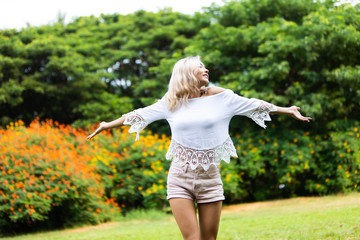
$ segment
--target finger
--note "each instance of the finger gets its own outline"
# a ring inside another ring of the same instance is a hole
[[[86,138],[89,140],[91,140],[96,134],[96,132],[93,133]]]

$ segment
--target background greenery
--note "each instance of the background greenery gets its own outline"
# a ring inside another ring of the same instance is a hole
[[[169,164],[164,158],[170,134],[166,121],[160,121],[149,126],[152,133],[145,133],[141,142],[134,144],[134,136],[128,135],[124,129],[105,134],[90,143],[83,143],[91,125],[102,120],[112,120],[133,109],[151,104],[165,93],[173,64],[186,55],[200,55],[209,70],[212,84],[230,88],[240,95],[258,98],[283,106],[299,105],[303,114],[314,118],[310,124],[298,122],[283,116],[274,116],[265,132],[245,117],[235,117],[231,124],[231,134],[239,155],[231,164],[221,166],[226,198],[226,203],[230,203],[309,195],[321,195],[341,192],[358,191],[360,182],[359,106],[360,94],[360,5],[335,5],[336,1],[292,0],[245,0],[227,2],[221,7],[213,5],[191,16],[164,9],[156,13],[140,11],[127,15],[102,15],[98,17],[81,17],[68,24],[59,23],[37,27],[28,27],[21,30],[0,30],[0,122],[2,126],[0,148],[1,191],[0,228],[9,232],[31,229],[64,226],[79,222],[95,223],[110,220],[114,211],[125,213],[132,208],[166,207],[165,192],[166,175]],[[70,214],[57,221],[60,209],[70,209]]]

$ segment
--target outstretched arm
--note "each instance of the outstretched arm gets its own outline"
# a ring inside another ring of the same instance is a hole
[[[163,100],[160,100],[155,103],[149,106],[132,111],[125,114],[121,117],[113,121],[109,122],[101,122],[98,128],[90,135],[86,138],[89,140],[91,139],[102,131],[105,130],[117,127],[124,125],[130,125],[129,133],[137,133],[135,141],[139,139],[139,133],[149,124],[157,120],[164,119],[166,118],[166,114],[167,110],[166,105]]]
[[[102,131],[105,130],[117,127],[122,126],[125,120],[125,117],[123,116],[113,121],[109,122],[104,122],[104,121],[100,123],[98,128],[91,134],[87,137],[88,140],[92,140],[91,139]]]
[[[287,115],[291,116],[296,119],[301,121],[305,121],[309,122],[313,119],[310,117],[305,117],[299,112],[300,108],[296,106],[286,107],[280,107],[276,106],[277,110],[269,113],[272,114],[276,114]]]

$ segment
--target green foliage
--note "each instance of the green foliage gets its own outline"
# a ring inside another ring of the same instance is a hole
[[[115,95],[107,93],[108,92],[104,92],[100,95],[97,95],[96,98],[91,101],[90,102],[80,106],[78,111],[81,113],[84,118],[80,120],[74,121],[73,126],[78,127],[83,127],[91,125],[95,122],[108,121],[113,120],[114,116],[120,116],[124,113],[130,112],[133,108],[130,97],[123,97],[121,98]]]
[[[236,202],[240,200],[252,201],[308,195],[322,195],[340,192],[359,191],[360,171],[359,122],[338,121],[337,125],[342,125],[343,131],[332,132],[328,135],[318,135],[308,131],[279,129],[279,125],[271,124],[270,129],[262,130],[255,137],[252,133],[252,127],[247,125],[247,129],[233,138],[239,158],[233,160],[231,164],[224,164],[221,168],[224,183],[224,187],[228,202]]]
[[[230,1],[221,6],[212,5],[203,12],[189,16],[164,9],[156,13],[140,11],[125,16],[113,14],[96,17],[81,17],[66,25],[60,22],[51,26],[29,27],[18,32],[14,30],[1,30],[0,35],[0,101],[2,125],[21,117],[27,123],[38,116],[42,119],[51,118],[64,123],[76,122],[76,126],[86,126],[93,120],[111,118],[107,114],[97,113],[98,118],[93,119],[97,111],[113,110],[115,99],[129,97],[130,103],[120,111],[114,111],[114,116],[122,114],[131,107],[137,108],[152,103],[154,98],[160,98],[165,92],[174,62],[185,55],[200,54],[210,70],[212,82],[231,89],[244,96],[261,98],[279,105],[300,105],[306,115],[311,115],[316,121],[312,124],[317,132],[325,133],[330,129],[321,127],[323,122],[329,123],[345,116],[354,119],[360,117],[354,110],[358,108],[359,96],[357,89],[359,49],[359,9],[346,4],[336,7],[333,0],[325,1],[298,0],[289,2],[280,0],[244,1]],[[283,121],[287,127],[293,127],[292,123]]]
[[[331,5],[336,1],[326,1],[322,3],[318,1],[306,0],[295,0],[291,1],[277,0],[250,0],[242,1],[230,0],[222,7],[218,7],[210,8],[210,12],[218,21],[222,25],[226,26],[255,25],[259,23],[278,16],[291,21],[300,22],[304,16],[324,5],[325,6]]]
[[[171,57],[173,52],[181,51],[187,46],[189,39],[193,37],[201,27],[206,26],[207,19],[198,14],[193,17],[174,12],[169,9],[165,9],[155,13],[140,11],[125,16],[119,15],[103,15],[99,18],[93,17],[81,17],[66,25],[59,23],[52,26],[30,27],[18,32],[14,30],[0,30],[0,82],[1,88],[0,97],[1,121],[3,126],[14,120],[21,118],[27,123],[31,122],[35,117],[55,119],[62,123],[72,123],[76,121],[76,126],[88,125],[90,121],[94,122],[95,109],[91,110],[93,106],[99,111],[108,110],[113,110],[115,102],[126,105],[113,113],[119,115],[129,110],[130,106],[139,107],[149,103],[148,97],[155,97],[159,98],[163,95],[168,80],[168,76],[159,80],[156,73],[148,70],[154,66],[158,66],[162,59]],[[96,101],[105,106],[94,106]],[[104,115],[97,115],[109,119],[108,115]],[[196,23],[194,19],[201,21]]]

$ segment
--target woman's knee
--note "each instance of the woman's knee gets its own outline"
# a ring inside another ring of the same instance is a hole
[[[205,232],[202,232],[201,235],[201,240],[216,240],[217,236],[217,231],[213,232],[209,231]]]
[[[183,234],[183,239],[186,240],[200,240],[203,238],[200,238],[200,234],[198,233],[195,233],[191,234],[187,236],[184,236]]]

